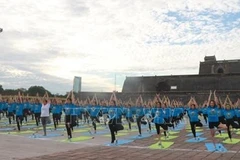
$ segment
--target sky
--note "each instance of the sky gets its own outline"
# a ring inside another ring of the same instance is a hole
[[[28,88],[34,85],[42,86],[54,93],[64,94],[72,89],[74,76],[82,76],[82,91],[112,91],[116,88],[120,92],[126,76],[143,76],[193,74],[198,74],[199,68],[199,62],[204,60],[204,56],[216,55],[216,59],[240,59],[240,0],[141,0],[46,0],[42,1],[36,0],[0,0],[0,28],[4,28],[0,36],[0,83],[6,89]],[[115,84],[115,74],[116,76],[116,87]]]

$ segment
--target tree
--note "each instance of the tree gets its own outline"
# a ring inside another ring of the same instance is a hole
[[[4,90],[1,84],[0,86],[0,93],[3,93]]]
[[[39,96],[44,96],[45,92],[47,91],[48,95],[51,96],[53,95],[47,90],[45,88],[41,86],[32,86],[28,89],[27,94],[28,92],[29,96],[36,96],[36,95],[38,92]]]

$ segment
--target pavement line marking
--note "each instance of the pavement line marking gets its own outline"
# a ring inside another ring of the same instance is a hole
[[[177,149],[172,148],[174,149],[166,149],[164,150],[176,151],[180,151],[191,152],[189,151],[198,152],[210,152],[206,150],[201,150],[187,149],[181,149],[175,148]],[[143,149],[150,149],[148,147],[138,146],[119,146],[118,147],[124,148],[128,148]],[[231,153],[235,154],[236,153],[240,153],[239,151],[230,151],[230,150],[226,152],[223,153]]]

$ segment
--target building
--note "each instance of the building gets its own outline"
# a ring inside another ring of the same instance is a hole
[[[180,100],[187,104],[191,96],[195,97],[198,103],[202,103],[209,98],[209,90],[217,90],[217,96],[223,100],[228,94],[230,96],[231,100],[236,102],[239,97],[240,99],[240,60],[221,60],[217,61],[215,56],[206,56],[203,62],[200,61],[199,74],[191,75],[185,75],[163,76],[152,76],[130,77],[126,77],[123,86],[122,92],[115,93],[118,98],[124,101],[128,101],[130,97],[133,101],[137,99],[139,95],[142,95],[144,101],[148,101],[149,99],[153,99],[156,93],[160,93],[161,96],[166,95],[171,99]],[[95,95],[100,99],[109,99],[112,93],[110,92],[82,92],[78,94],[79,99],[84,100]]]
[[[81,88],[82,78],[80,77],[75,76],[73,82],[73,91],[74,93],[78,93],[81,92]]]
[[[176,91],[193,92],[191,91],[197,92],[213,90],[224,91],[240,91],[240,60],[223,60],[217,61],[215,56],[205,56],[204,62],[200,62],[199,74],[193,75],[183,75],[165,76],[133,77],[127,77],[124,83],[122,93],[132,92],[155,92]]]

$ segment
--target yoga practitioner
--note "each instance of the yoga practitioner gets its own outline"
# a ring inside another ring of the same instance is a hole
[[[168,127],[166,123],[165,122],[163,110],[159,108],[155,113],[155,117],[154,117],[153,121],[155,124],[156,129],[158,137],[158,142],[161,147],[163,147],[161,141],[161,131],[160,127],[163,129],[165,138],[165,140],[167,136],[166,132],[168,129]]]
[[[227,130],[230,141],[232,142],[232,137],[231,128],[235,128],[236,129],[240,128],[239,126],[240,125],[234,122],[235,113],[233,108],[232,107],[232,103],[229,97],[230,96],[227,96],[226,101],[224,113],[224,116],[226,120]]]
[[[209,127],[211,135],[212,140],[214,145],[217,151],[215,140],[215,129],[213,128],[222,129],[227,129],[227,126],[219,122],[218,112],[218,108],[214,100],[211,100],[212,92],[211,90],[210,93],[208,100],[208,105],[209,105],[208,109],[208,113],[207,111],[208,115]]]
[[[42,136],[47,136],[46,130],[46,126],[49,121],[50,115],[49,111],[50,109],[50,102],[47,91],[46,93],[46,100],[45,98],[44,100],[45,96],[43,98],[41,110],[41,116],[40,114],[41,120],[41,122],[43,127],[44,135]]]
[[[199,139],[199,138],[197,139],[196,132],[196,126],[201,127],[203,126],[198,117],[199,114],[199,110],[197,109],[197,105],[196,101],[192,98],[190,100],[190,109],[187,111],[189,118],[191,129],[192,132],[195,139],[196,140],[200,140]]]

